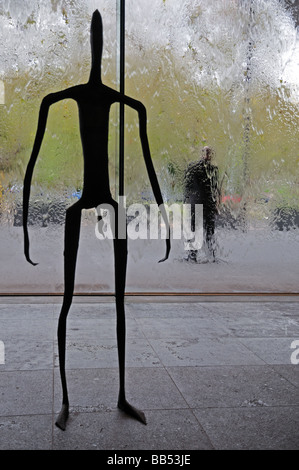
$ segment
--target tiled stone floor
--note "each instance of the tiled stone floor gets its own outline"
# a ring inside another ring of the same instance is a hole
[[[61,392],[57,353],[56,330],[61,301],[61,297],[0,297],[0,340],[4,346],[5,357],[0,358],[0,449],[101,449],[134,450],[269,449],[299,449],[299,364],[291,364],[291,354],[299,359],[291,345],[294,340],[299,340],[299,298],[295,296],[283,297],[223,297],[126,297],[127,335],[126,381],[128,400],[145,412],[148,422],[146,426],[129,418],[117,409],[118,372],[114,301],[112,297],[75,297],[68,319],[67,348],[67,373],[71,411],[67,429],[63,432],[54,426],[55,417],[60,408]]]

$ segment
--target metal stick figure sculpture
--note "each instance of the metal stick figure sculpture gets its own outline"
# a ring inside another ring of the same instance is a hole
[[[166,241],[166,255],[161,261],[167,260],[170,249],[169,225],[159,185],[151,158],[146,129],[146,110],[142,103],[120,93],[104,85],[101,79],[101,65],[103,42],[102,21],[100,13],[97,9],[93,14],[91,25],[91,39],[92,65],[89,80],[86,84],[71,87],[62,91],[47,95],[42,101],[39,114],[38,125],[33,148],[24,179],[23,206],[24,250],[28,262],[36,266],[31,260],[29,253],[29,240],[27,224],[31,181],[35,163],[41,146],[45,130],[49,108],[52,104],[64,99],[72,99],[76,101],[78,106],[81,138],[83,150],[84,164],[84,184],[82,196],[78,201],[66,210],[64,249],[64,296],[58,324],[58,338],[59,360],[62,389],[63,395],[61,410],[55,424],[64,431],[69,413],[69,403],[65,370],[66,330],[66,320],[72,301],[74,289],[76,261],[79,242],[81,215],[82,209],[94,208],[104,203],[109,204],[114,208],[116,225],[115,229],[114,244],[115,274],[115,290],[117,321],[117,337],[119,368],[119,385],[118,407],[129,415],[146,424],[145,414],[128,403],[125,393],[125,316],[124,299],[127,259],[127,238],[118,238],[118,203],[112,199],[109,185],[108,162],[108,139],[109,113],[111,105],[116,102],[130,106],[138,112],[140,136],[145,163],[156,201],[159,206],[168,231],[168,237]]]

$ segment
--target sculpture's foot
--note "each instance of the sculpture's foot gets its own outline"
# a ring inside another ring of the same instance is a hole
[[[119,399],[118,402],[118,408],[127,414],[131,416],[144,424],[147,424],[145,415],[144,414],[142,411],[137,409],[131,405],[124,399]]]
[[[67,404],[63,404],[61,410],[55,423],[57,427],[64,431],[66,428],[66,424],[69,414],[69,407]]]

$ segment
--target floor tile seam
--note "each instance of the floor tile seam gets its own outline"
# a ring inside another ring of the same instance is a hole
[[[131,370],[138,369],[150,369],[148,370],[157,369],[166,369],[164,370],[172,369],[181,368],[179,369],[193,368],[197,369],[204,368],[202,369],[209,368],[213,368],[213,369],[217,368],[221,369],[225,368],[229,369],[230,368],[238,368],[242,369],[247,368],[271,368],[276,365],[279,366],[287,364],[272,364],[264,363],[262,364],[212,364],[190,365],[170,365],[148,366],[132,366],[130,365],[126,366],[126,370],[133,369]],[[85,369],[87,370],[113,370],[118,371],[118,366],[113,367],[91,367]],[[70,367],[72,368],[67,368],[67,370],[81,370],[86,367]],[[58,365],[53,368],[57,371],[59,371]]]
[[[291,335],[275,336],[249,336],[251,337],[243,336],[242,336],[237,337],[243,340],[250,339],[263,340],[270,339],[268,340],[283,339],[287,339],[291,340],[299,336],[299,332]]]
[[[228,368],[226,369],[237,368],[243,369],[246,368],[272,368],[270,367],[277,365],[275,364],[270,364],[266,363],[260,364],[229,364],[225,363],[227,364],[211,364],[189,365],[170,365],[164,366],[168,369],[184,368],[185,369],[189,368],[192,369],[198,369],[203,368],[201,369],[210,368],[214,369],[217,368],[221,369]],[[284,364],[276,364],[279,365],[286,365]]]
[[[207,440],[210,446],[211,450],[216,450],[216,449],[210,436],[208,432],[201,422],[200,421],[199,417],[195,414],[195,409],[191,407],[189,407],[190,411],[197,422],[199,426],[201,431]]]
[[[167,370],[166,366],[164,365],[163,361],[160,356],[156,351],[154,347],[148,339],[146,334],[144,333],[145,338],[152,349],[156,357],[158,358],[160,363],[162,364],[162,368],[166,373],[169,378],[173,384],[179,395],[183,400],[186,405],[186,406],[189,410],[189,405],[187,401],[180,390],[177,385],[172,378]]]
[[[270,405],[252,406],[246,405],[248,406],[242,405],[237,406],[229,405],[216,406],[212,405],[202,406],[199,405],[190,407],[190,410],[195,411],[193,412],[205,410],[259,410],[263,410],[268,409],[269,410],[273,408],[275,409],[280,408],[291,408],[298,409],[299,411],[299,403],[297,404],[292,403],[290,404],[284,404]]]
[[[48,411],[50,412],[36,413],[27,413],[21,414],[19,413],[15,414],[7,414],[9,415],[4,414],[0,414],[0,419],[1,419],[20,418],[42,416],[49,417],[53,417],[53,415],[52,411]],[[0,421],[0,431],[1,429],[1,425],[3,425]]]
[[[216,406],[212,405],[202,406],[198,406],[174,407],[176,408],[168,407],[154,407],[143,408],[148,412],[152,412],[154,413],[160,411],[174,412],[177,411],[189,411],[193,413],[197,411],[222,410],[259,410],[259,411],[275,409],[289,409],[291,408],[299,411],[299,404],[289,403],[291,404],[264,405],[262,406],[236,406],[230,405]],[[0,420],[9,419],[34,417],[41,416],[55,418],[55,412],[53,415],[52,410],[48,412],[37,413],[11,414],[0,414]],[[116,413],[120,412],[116,404],[115,406],[107,411],[106,409],[92,410],[88,411],[88,410],[77,411],[78,408],[74,406],[75,405],[70,406],[70,412],[75,412],[79,414],[85,414],[89,415],[93,414]],[[4,424],[0,422],[0,430]]]
[[[251,354],[252,354],[256,357],[264,363],[262,364],[269,365],[265,360],[260,357],[260,355],[250,349],[250,347],[249,347],[245,344],[244,343],[240,338],[239,340],[240,344],[246,348],[250,353]],[[244,342],[244,337],[243,340]],[[260,338],[255,338],[258,339]],[[264,339],[263,337],[262,339]]]
[[[43,367],[44,368],[29,368],[25,369],[21,368],[9,369],[1,370],[1,367],[0,370],[0,376],[3,372],[3,374],[7,373],[11,374],[18,373],[25,373],[44,372],[48,372],[52,371],[53,367],[51,366],[47,368]],[[55,366],[55,368],[58,368],[58,366]]]
[[[83,371],[81,370],[88,371],[115,371],[118,375],[119,369],[118,365],[114,367],[86,367],[85,365],[81,367],[66,367],[66,372],[69,372],[78,370]],[[125,368],[127,372],[127,370],[144,369],[152,370],[155,369],[164,369],[164,365],[156,365],[152,366],[126,366]],[[58,373],[59,371],[59,367],[57,364],[54,369],[54,373]]]
[[[184,395],[180,388],[177,384],[174,379],[170,374],[166,367],[164,367],[164,369],[176,390],[181,398],[184,402],[186,406],[186,410],[187,409],[191,410],[191,408],[188,402],[188,401]]]
[[[298,367],[295,365],[282,363],[280,364],[278,363],[272,364],[264,362],[265,363],[259,364],[211,364],[189,365],[165,365],[165,368],[171,372],[171,369],[201,369],[203,370],[208,369],[216,370],[214,369],[225,370],[223,369],[231,370],[231,369],[243,371],[247,369],[267,369],[280,376],[280,378],[284,379],[290,383],[290,384],[296,388],[299,388],[299,385],[294,384],[291,380],[289,380],[281,373],[274,368],[288,365],[289,366]]]
[[[70,405],[69,409],[70,413],[83,413],[87,414],[102,413],[121,412],[117,405],[117,399],[115,405],[106,406],[106,409],[95,409],[87,410],[89,409],[84,409],[84,405]],[[169,412],[182,411],[193,411],[187,404],[185,407],[181,406],[170,407],[169,405],[165,407],[162,406],[158,407],[159,406],[154,407],[143,405],[142,408],[144,412],[150,412],[165,411]],[[95,408],[99,405],[90,405],[91,408]]]
[[[248,409],[246,410],[258,409],[283,408],[287,409],[292,408],[299,410],[299,403],[291,403],[271,404],[251,406],[249,405],[217,405],[210,405],[202,406],[198,405],[194,406],[189,405],[186,402],[186,406],[169,406],[149,406],[143,405],[143,410],[147,412],[166,411],[174,412],[177,411],[185,411],[187,410],[193,412],[197,410],[222,409]],[[91,405],[80,405],[70,404],[69,409],[70,413],[84,413],[88,414],[97,413],[109,413],[114,411],[119,411],[116,401],[115,404],[105,405],[105,408],[100,408],[99,409],[99,404]],[[38,413],[47,415],[51,414],[54,418],[57,412],[54,411],[54,413]],[[100,407],[103,407],[102,403]],[[3,418],[6,415],[2,415]],[[90,410],[87,408],[91,408]]]
[[[268,311],[256,312],[249,312],[244,315],[237,315],[237,311],[232,313],[220,311],[215,311],[212,306],[207,312],[184,312],[181,309],[179,313],[167,312],[163,311],[147,313],[143,312],[136,312],[130,311],[126,313],[126,319],[130,320],[134,319],[136,321],[149,319],[156,320],[180,320],[184,319],[193,320],[207,320],[213,322],[221,322],[234,321],[235,317],[240,318],[252,318],[257,321],[260,319],[265,320],[278,320],[290,318],[296,321],[299,314],[299,301],[298,304],[298,311],[285,313],[278,311],[272,312]],[[70,312],[69,317],[72,320],[80,319],[86,321],[92,320],[95,321],[116,321],[116,317],[115,312],[108,313],[106,312],[94,312],[86,313]],[[59,312],[48,311],[46,316],[40,311],[36,313],[26,313],[26,318],[39,316],[39,320],[45,320],[50,321],[48,317],[50,315],[55,315],[53,321],[55,326],[57,321],[58,323]],[[16,316],[12,316],[12,314],[7,312],[5,307],[5,311],[0,309],[0,319],[9,321],[12,320],[17,321]],[[6,308],[11,308],[11,304]]]
[[[258,353],[253,351],[250,347],[245,344],[244,345],[244,340],[246,340],[246,338],[242,338],[241,337],[240,342],[250,353],[254,355],[258,358],[263,362],[268,365],[272,366],[277,365],[292,365],[291,362],[291,360],[289,363],[281,362],[270,363],[265,361]],[[289,336],[284,336],[283,338],[286,339],[287,339],[291,341],[294,339],[294,336],[288,337]],[[282,338],[283,337],[269,337],[267,339],[273,340],[278,339],[282,339]],[[265,340],[266,338],[263,338],[258,337],[254,338],[249,338],[247,339]],[[289,350],[290,356],[291,358],[292,351],[291,347]]]
[[[279,366],[291,365],[293,364],[278,363],[272,364],[264,362],[261,364],[211,364],[189,365],[163,365],[161,362],[161,365],[148,366],[144,366],[140,365],[134,366],[130,365],[126,366],[126,370],[129,369],[150,369],[148,370],[157,369],[162,369],[181,368],[179,369],[194,368],[198,369],[201,368],[214,368],[212,369],[219,368],[221,369],[226,368],[238,368],[242,369],[247,368],[261,368]],[[18,369],[0,370],[0,374],[3,373],[3,374],[7,373],[11,374],[20,372],[23,373],[48,372],[52,370],[52,367],[48,368],[36,369]],[[112,367],[85,367],[66,367],[66,370],[70,371],[75,370],[89,370],[87,371],[96,370],[113,370],[118,371],[118,366]],[[57,370],[59,373],[59,366],[58,364],[53,367],[54,374]]]
[[[156,356],[157,358],[161,364],[161,367],[165,369],[163,362],[153,346],[152,342],[149,340],[146,334],[142,328],[141,330],[143,335],[148,345],[151,349],[154,354],[155,358]],[[135,318],[134,319],[136,322]],[[154,367],[156,367],[155,365]],[[127,369],[127,366],[126,367]]]
[[[293,340],[299,338],[299,333],[289,334],[280,334],[260,336],[252,335],[241,335],[237,332],[235,332],[229,328],[225,327],[227,330],[220,333],[215,331],[214,335],[203,335],[191,336],[192,332],[179,335],[167,336],[163,335],[159,336],[155,335],[151,336],[151,334],[146,336],[146,334],[141,328],[139,334],[127,334],[127,341],[142,339],[147,339],[148,341],[159,340],[186,340],[190,339],[203,340],[217,340],[218,338],[225,339],[231,339],[244,340],[248,339],[253,340],[265,340],[286,339]],[[75,342],[79,344],[88,344],[88,342],[95,344],[103,340],[111,340],[116,341],[116,334],[112,335],[106,334],[102,336],[94,336],[94,341],[91,341],[91,338],[72,338],[68,333],[67,344]],[[29,339],[33,341],[34,339],[34,344],[45,345],[53,344],[54,347],[57,347],[58,341],[54,334],[54,338],[51,338],[43,340],[25,337],[18,339],[27,342]],[[199,327],[202,332],[210,328],[213,332],[213,324],[211,327],[207,326]],[[2,336],[1,339],[4,343],[7,343],[6,338]]]
[[[245,338],[241,337],[229,336],[227,337],[221,337],[221,340],[227,340],[237,344],[239,343],[241,346],[246,348],[250,354],[257,358],[260,361],[262,361],[263,365],[270,365],[248,346],[244,343]],[[214,342],[217,341],[218,337],[211,337],[203,338],[197,337],[195,338],[199,343],[201,338],[202,339]],[[164,341],[175,340],[174,338],[165,338],[161,339],[157,339],[160,341]],[[161,359],[157,353],[156,353],[160,361],[163,363],[162,359]],[[255,339],[259,339],[263,340],[266,338],[253,338]],[[243,364],[246,365],[255,365],[251,363],[247,363],[249,364]],[[188,341],[188,339],[190,340],[190,338],[187,339],[184,339],[184,341]],[[234,366],[234,363],[229,365]],[[270,339],[274,339],[271,336]],[[154,349],[151,343],[151,347]],[[213,365],[211,364],[206,364],[209,365]]]
[[[298,334],[290,336],[283,335],[261,336],[255,336],[257,335],[251,336],[241,336],[236,334],[232,334],[228,336],[230,337],[243,340],[249,339],[266,340],[285,339],[290,339],[290,340],[299,338],[299,331]]]
[[[289,379],[289,378],[284,375],[278,370],[276,370],[276,366],[278,367],[285,366],[285,364],[270,364],[270,366],[274,373],[275,373],[281,377],[279,378],[286,380],[289,384],[298,389],[299,389],[299,381],[297,385]],[[290,364],[286,364],[292,367],[298,367],[298,365]]]
[[[119,371],[119,368],[117,364],[116,366],[94,367],[87,367],[89,368],[81,367],[67,367],[66,370],[80,370],[84,369],[84,368],[89,371],[94,370],[99,370],[103,371],[104,370],[108,370]],[[127,370],[132,369],[150,369],[148,370],[155,369],[160,369],[165,368],[161,365],[162,366],[144,366],[140,365],[136,366],[132,366],[126,365],[125,369]],[[55,370],[59,370],[58,364],[56,367],[55,365]]]

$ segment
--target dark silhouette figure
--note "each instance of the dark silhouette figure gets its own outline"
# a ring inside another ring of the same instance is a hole
[[[28,164],[24,181],[23,200],[23,219],[25,256],[28,262],[35,265],[30,259],[29,250],[29,241],[27,223],[31,181],[34,167],[43,140],[49,108],[52,104],[64,99],[74,99],[78,104],[80,129],[84,160],[84,185],[81,198],[66,211],[64,250],[64,296],[58,324],[58,342],[60,371],[63,395],[61,411],[56,421],[56,425],[64,431],[69,412],[69,403],[65,370],[66,328],[67,317],[72,301],[74,289],[76,263],[80,232],[81,214],[82,209],[96,208],[100,204],[109,204],[115,209],[115,219],[116,223],[114,241],[115,279],[115,290],[117,321],[117,336],[120,386],[118,400],[118,407],[129,415],[146,424],[146,420],[143,412],[135,408],[127,402],[125,394],[125,315],[124,300],[127,259],[127,239],[118,237],[118,204],[111,196],[108,171],[108,137],[109,113],[111,105],[116,102],[130,106],[138,112],[140,136],[145,163],[156,201],[159,206],[168,231],[168,239],[166,239],[166,255],[161,261],[167,260],[170,249],[169,225],[159,185],[151,158],[146,129],[147,123],[146,110],[142,103],[120,93],[104,85],[101,79],[101,65],[103,42],[102,19],[98,9],[93,13],[91,25],[91,39],[92,65],[89,80],[86,84],[75,86],[46,96],[42,101],[40,109],[37,131],[31,156]]]
[[[215,218],[218,211],[219,196],[218,177],[218,170],[217,166],[212,164],[211,161],[213,154],[213,150],[207,146],[202,149],[202,157],[199,161],[190,163],[185,171],[184,184],[184,197],[185,203],[191,204],[191,230],[195,231],[195,204],[203,204],[203,226],[206,244],[210,255],[215,262],[215,242],[214,238],[215,226]],[[197,250],[190,250],[187,256],[187,260],[197,261]]]

